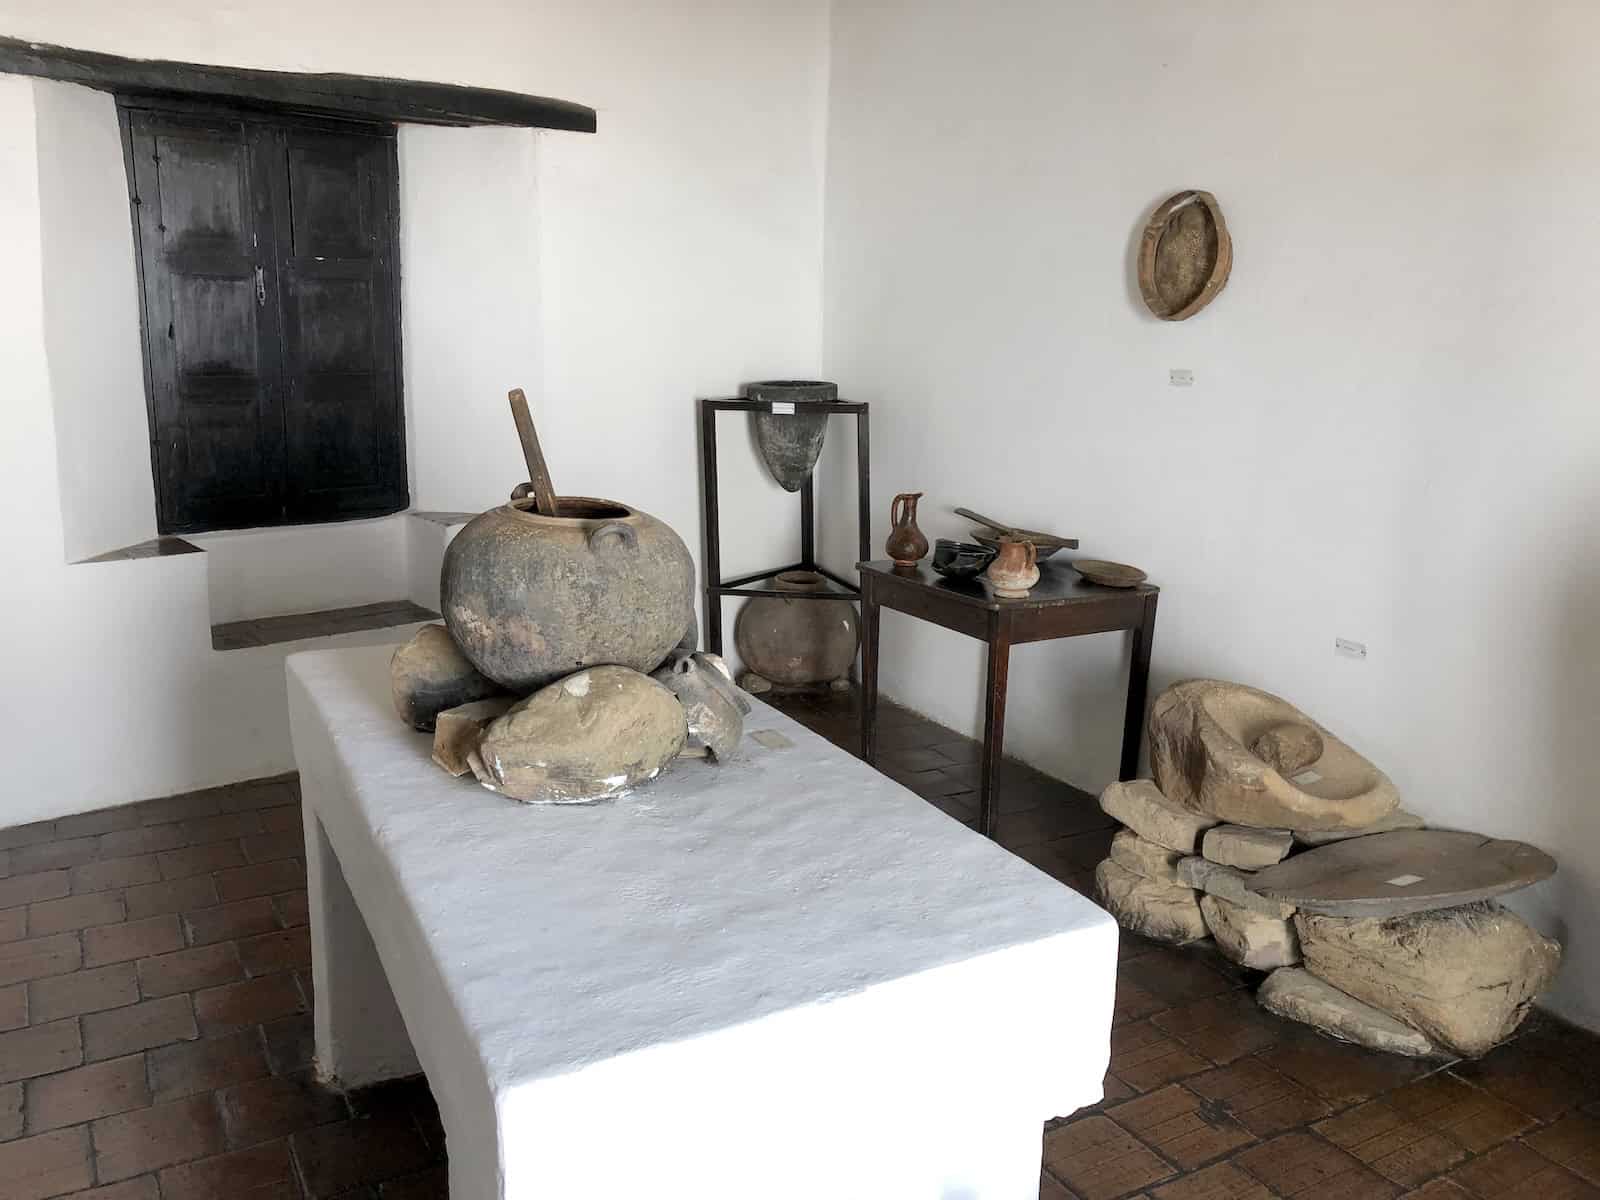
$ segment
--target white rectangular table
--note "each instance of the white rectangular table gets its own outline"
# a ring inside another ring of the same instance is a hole
[[[1042,1121],[1098,1100],[1107,1063],[1116,963],[1117,926],[1098,907],[769,707],[755,703],[739,758],[719,766],[685,759],[651,784],[611,802],[589,806],[520,806],[431,764],[429,737],[403,725],[390,704],[387,646],[299,653],[288,660],[289,711],[304,800],[310,878],[318,1069],[345,1087],[425,1070],[447,1132],[452,1200],[628,1197],[1029,1200],[1037,1195]],[[792,744],[768,749],[749,735],[775,730]]]

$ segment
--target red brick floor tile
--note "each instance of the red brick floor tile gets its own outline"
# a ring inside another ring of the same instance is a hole
[[[30,1080],[26,1086],[27,1125],[31,1133],[72,1125],[146,1106],[151,1102],[143,1055],[132,1055],[122,1058],[93,1064]]]
[[[272,902],[280,923],[287,928],[309,925],[308,894],[304,888],[273,896]]]
[[[0,849],[7,849],[55,840],[56,835],[56,824],[54,820],[47,820],[0,830]]]
[[[1113,1027],[1111,1038],[1111,1070],[1121,1080],[1137,1091],[1144,1092],[1207,1069],[1210,1064],[1161,1031],[1147,1020]]]
[[[1255,1137],[1236,1122],[1217,1104],[1205,1101],[1178,1084],[1171,1084],[1154,1092],[1107,1108],[1104,1113],[1168,1160],[1186,1169],[1194,1169],[1255,1141]]]
[[[1542,1121],[1548,1121],[1600,1096],[1600,1075],[1590,1080],[1564,1062],[1537,1055],[1524,1048],[1519,1040],[1499,1047],[1480,1060],[1457,1063],[1451,1070],[1452,1074]]]
[[[200,792],[189,793],[143,802],[139,805],[142,822],[147,825],[163,824],[212,815],[220,811],[216,788]]]
[[[216,1200],[221,1197],[238,1196],[256,1197],[258,1189],[265,1189],[278,1184],[294,1184],[295,1176],[287,1142],[280,1140],[200,1159],[160,1171],[160,1183],[163,1200]]]
[[[236,946],[229,941],[192,948],[138,960],[137,967],[142,995],[152,998],[240,981],[244,977]]]
[[[50,1021],[132,1004],[140,1000],[134,963],[121,963],[99,968],[84,969],[49,978],[35,980],[27,984],[30,1016],[34,1022]]]
[[[28,985],[19,983],[0,988],[0,1033],[27,1025],[29,1018],[27,991]]]
[[[147,853],[126,857],[104,859],[71,868],[71,886],[74,894],[83,894],[151,883],[160,878],[155,857]]]
[[[1436,1179],[1419,1188],[1404,1194],[1401,1200],[1471,1200],[1472,1194],[1459,1184],[1449,1179]]]
[[[417,1174],[383,1183],[379,1189],[380,1200],[448,1200],[448,1172],[446,1167],[437,1167]],[[1072,1196],[1047,1176],[1041,1178],[1040,1200],[1073,1200]]]
[[[1290,1024],[1264,1011],[1249,992],[1231,990],[1218,995],[1202,998],[1152,1016],[1152,1023],[1215,1063],[1226,1064],[1272,1045],[1292,1028]]]
[[[80,837],[36,844],[11,850],[9,854],[11,873],[21,874],[68,868],[94,860],[98,855],[98,839],[94,837]]]
[[[285,1017],[262,1025],[261,1030],[272,1072],[276,1074],[288,1074],[311,1066],[315,1050],[313,1021],[310,1013]]]
[[[240,900],[252,897],[263,897],[305,886],[306,879],[304,867],[297,858],[288,858],[226,870],[218,871],[214,877],[223,902]]]
[[[1388,1105],[1420,1126],[1444,1135],[1471,1152],[1482,1152],[1534,1126],[1532,1118],[1486,1092],[1446,1073],[1438,1073],[1399,1088],[1384,1098]]]
[[[84,1126],[50,1132],[0,1144],[0,1195],[9,1200],[41,1200],[86,1188],[94,1183],[88,1133]]]
[[[287,972],[258,977],[241,983],[200,990],[193,994],[195,1015],[203,1034],[211,1036],[270,1021],[303,1011],[305,1007],[293,976]]]
[[[349,1116],[349,1109],[343,1098],[318,1084],[307,1071],[287,1076],[272,1076],[228,1087],[216,1093],[229,1146],[236,1148],[276,1139],[311,1126],[343,1120]]]
[[[107,1011],[87,1014],[81,1018],[86,1059],[94,1061],[197,1038],[198,1034],[189,995],[180,994]]]
[[[303,832],[298,822],[292,829],[254,835],[241,840],[246,859],[254,865],[289,858],[301,857],[305,854]]]
[[[1199,1096],[1218,1103],[1247,1129],[1259,1136],[1267,1136],[1284,1131],[1328,1115],[1330,1106],[1311,1093],[1254,1058],[1245,1058],[1227,1066],[1213,1068],[1186,1081],[1186,1085]]]
[[[1600,1189],[1521,1143],[1510,1142],[1471,1160],[1451,1173],[1449,1178],[1482,1200],[1598,1200]]]
[[[0,910],[26,904],[63,897],[70,893],[70,873],[64,869],[25,874],[15,874],[6,878],[0,878]]]
[[[298,776],[292,773],[232,784],[221,790],[217,797],[219,812],[255,811],[287,804],[299,804]]]
[[[20,940],[27,936],[27,906],[20,906],[0,911],[0,943]]]
[[[396,1116],[382,1116],[350,1120],[294,1133],[290,1140],[307,1194],[315,1200],[337,1196],[352,1188],[379,1182],[415,1172],[430,1163],[430,1154],[411,1120]]]
[[[161,852],[158,856],[162,879],[171,880],[223,870],[244,865],[244,859],[237,840],[192,846]]]
[[[79,1027],[77,1020],[61,1020],[27,1027],[0,1034],[0,1083],[7,1083],[48,1074],[79,1065],[84,1059]]]
[[[29,935],[35,937],[123,921],[126,915],[125,904],[119,892],[100,892],[32,904],[28,907],[27,920]]]
[[[108,832],[133,828],[139,826],[139,814],[133,805],[124,806],[58,818],[56,822],[56,834],[58,838],[72,838],[104,834]]]
[[[83,931],[84,965],[90,967],[153,956],[180,949],[185,945],[178,916],[169,914],[115,925],[103,926]]]
[[[1600,1186],[1600,1118],[1580,1113],[1567,1115],[1552,1125],[1526,1136],[1523,1140],[1540,1154],[1579,1175],[1591,1184]]]
[[[254,1029],[247,1029],[220,1037],[172,1044],[148,1052],[148,1072],[154,1102],[161,1103],[262,1077],[269,1073],[260,1038]]]
[[[1081,1118],[1050,1130],[1044,1137],[1044,1165],[1047,1171],[1083,1200],[1109,1200],[1172,1178],[1177,1173],[1171,1165],[1107,1117],[1094,1115]]]
[[[261,812],[262,825],[265,832],[275,832],[298,831],[303,835],[303,817],[301,807],[296,805],[265,810]]]
[[[78,933],[63,933],[37,938],[29,938],[0,944],[0,986],[4,986],[67,973],[78,968],[82,961],[82,945]]]
[[[1151,1193],[1155,1200],[1273,1200],[1273,1195],[1265,1186],[1234,1163],[1226,1162],[1215,1164],[1153,1189]]]
[[[127,889],[125,894],[130,920],[217,906],[219,899],[214,882],[209,874],[179,880],[155,883]]]
[[[1158,947],[1121,966],[1119,974],[1164,1001],[1167,1006],[1178,1006],[1226,992],[1238,986],[1240,981],[1226,973],[1226,964],[1205,950]]]
[[[60,1200],[161,1200],[156,1175],[144,1175],[128,1180],[64,1196]],[[252,1196],[247,1200],[261,1200]]]
[[[161,851],[177,848],[189,844],[180,825],[174,824],[146,826],[103,834],[100,838],[100,857],[104,859],[152,856]]]
[[[248,974],[253,977],[288,970],[309,969],[311,964],[309,931],[306,927],[259,935],[239,940],[237,944],[241,959]]]
[[[212,1095],[192,1097],[94,1121],[90,1126],[99,1181],[110,1182],[218,1153],[223,1149],[221,1125]]]
[[[260,815],[252,810],[234,813],[224,813],[209,817],[193,818],[179,822],[179,826],[189,844],[202,844],[235,839],[261,833]]]
[[[270,897],[261,896],[185,912],[184,919],[190,945],[199,946],[267,932],[281,927]]]
[[[1438,1063],[1381,1053],[1319,1035],[1309,1031],[1295,1030],[1255,1055],[1274,1069],[1336,1106],[1358,1103],[1438,1070]]]
[[[1114,1025],[1142,1020],[1167,1009],[1168,1005],[1166,1001],[1148,991],[1119,971],[1116,987],[1113,1015]]]
[[[1371,1172],[1350,1154],[1312,1134],[1297,1132],[1285,1134],[1241,1152],[1234,1160],[1282,1197],[1297,1197],[1320,1193],[1329,1196],[1347,1194],[1353,1197],[1369,1194],[1394,1194],[1397,1190]]]
[[[1440,1174],[1464,1160],[1468,1155],[1457,1143],[1443,1135],[1412,1122],[1381,1100],[1368,1102],[1316,1123],[1312,1128],[1327,1140],[1347,1151],[1391,1181],[1407,1187],[1415,1187]]]
[[[25,1096],[24,1083],[19,1081],[0,1085],[0,1143],[20,1136],[24,1127],[24,1108]]]

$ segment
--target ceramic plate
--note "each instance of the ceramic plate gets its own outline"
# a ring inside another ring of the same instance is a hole
[[[1133,587],[1145,581],[1147,576],[1144,571],[1129,565],[1102,560],[1078,559],[1071,563],[1072,568],[1090,582],[1113,587]]]

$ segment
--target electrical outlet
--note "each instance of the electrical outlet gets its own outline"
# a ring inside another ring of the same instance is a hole
[[[1335,654],[1359,660],[1365,660],[1368,655],[1366,644],[1349,639],[1340,637],[1335,639]]]
[[[1176,387],[1192,387],[1194,382],[1194,374],[1191,368],[1169,368],[1169,386]]]

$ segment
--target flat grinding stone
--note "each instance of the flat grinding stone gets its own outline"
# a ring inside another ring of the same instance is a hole
[[[1383,917],[1465,905],[1537,883],[1555,873],[1556,863],[1551,857],[1529,844],[1458,831],[1408,830],[1359,837],[1307,851],[1249,877],[1246,885],[1256,893],[1309,912],[1346,917]]]
[[[738,756],[716,766],[681,760],[654,782],[601,804],[529,806],[509,801],[433,765],[429,740],[394,715],[386,646],[298,653],[287,660],[289,715],[310,830],[324,829],[436,1096],[452,1150],[451,1197],[544,1196],[581,1200],[627,1195],[750,1196],[751,1180],[785,1163],[771,1196],[1020,1196],[1038,1180],[1040,1123],[1099,1100],[1108,1059],[1119,933],[1112,918],[1093,903],[772,708],[755,702]],[[616,1153],[617,1120],[644,1111],[625,1154]],[[318,977],[317,1021],[341,1011]]]

